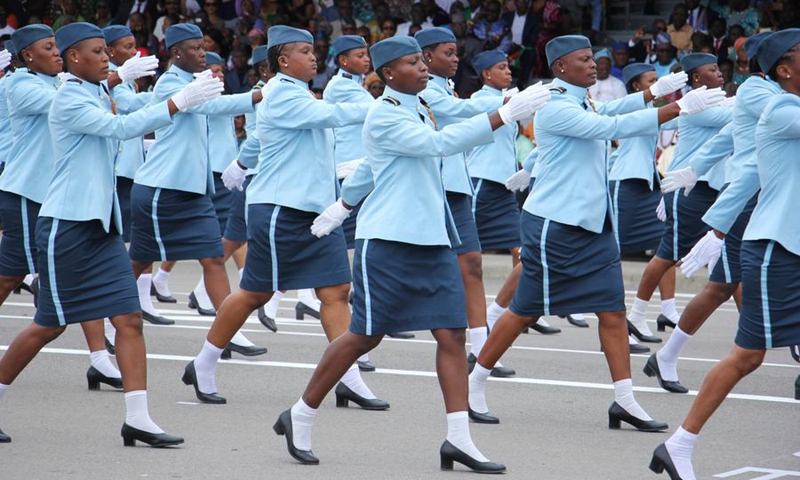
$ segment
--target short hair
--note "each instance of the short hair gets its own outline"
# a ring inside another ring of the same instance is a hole
[[[280,72],[278,58],[283,54],[284,48],[286,44],[279,44],[281,45],[276,45],[270,48],[267,53],[267,62],[270,70],[274,73]]]

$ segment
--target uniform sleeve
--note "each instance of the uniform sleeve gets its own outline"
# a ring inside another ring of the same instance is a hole
[[[742,166],[740,176],[730,183],[726,189],[721,193],[702,219],[705,223],[715,229],[727,234],[751,198],[760,189],[757,160],[754,154]]]
[[[481,113],[487,113],[492,112],[503,105],[504,97],[500,96],[494,96],[480,97],[465,99],[460,99],[428,87],[420,95],[428,104],[434,115],[441,115],[459,118],[469,118]]]
[[[800,136],[800,101],[792,95],[784,95],[775,99],[770,108],[765,109],[765,113],[760,122],[767,125],[771,136],[775,138],[784,139],[798,139]]]
[[[61,96],[55,110],[55,117],[62,122],[73,132],[101,137],[105,137],[123,140],[139,137],[172,123],[167,104],[163,102],[150,106],[128,115],[115,115],[97,106],[92,99],[82,92],[83,88],[77,85],[68,87]]]
[[[254,168],[259,164],[260,143],[256,135],[253,134],[248,136],[244,142],[243,142],[238,154],[238,159],[240,163],[250,169]]]
[[[373,99],[365,89],[355,82],[347,79],[337,80],[339,77],[335,77],[328,84],[323,94],[323,99],[328,103],[333,104],[341,102],[352,103],[371,103]]]
[[[146,106],[151,103],[154,94],[151,92],[136,93],[123,85],[120,85],[111,90],[112,96],[116,104],[118,111],[125,114],[133,112],[145,107]]]
[[[690,115],[681,115],[682,124],[694,126],[705,127],[722,128],[732,120],[732,108],[728,107],[714,107],[699,113]]]
[[[428,159],[435,156],[452,156],[476,146],[493,142],[494,138],[489,119],[486,114],[479,114],[468,120],[446,126],[440,131],[435,131],[429,126],[404,113],[398,118],[390,108],[397,108],[386,106],[375,110],[374,116],[369,123],[368,138],[382,151],[390,155],[409,157],[416,157]],[[462,161],[461,157],[454,157]]]
[[[284,129],[309,129],[332,128],[363,122],[371,103],[341,103],[331,104],[316,99],[305,90],[296,86],[286,86],[281,89],[280,85],[268,93],[269,109],[263,112],[259,109],[258,122],[265,121],[265,126]]]
[[[644,92],[637,92],[625,96],[619,99],[608,102],[595,104],[599,114],[609,116],[614,116],[634,112],[645,108],[644,96]]]
[[[356,206],[374,189],[374,178],[368,158],[360,163],[354,172],[345,179],[342,185],[341,197],[347,205]]]
[[[731,122],[724,127],[713,137],[691,156],[689,163],[696,173],[701,176],[706,174],[716,165],[730,156],[734,152],[733,135],[733,123]]]
[[[8,90],[7,95],[7,100],[8,104],[16,112],[23,115],[33,115],[46,114],[49,110],[57,92],[56,89],[44,86],[31,81],[22,81],[13,84]]]
[[[532,172],[538,158],[538,148],[534,148],[525,159],[522,164],[523,169],[530,173]]]
[[[254,106],[252,99],[252,92],[245,92],[245,93],[230,95],[223,95],[215,99],[193,107],[187,110],[188,113],[206,115],[236,115],[253,112]],[[172,74],[166,74],[161,77],[156,85],[151,103],[156,103],[167,100],[182,90],[188,84],[176,75]]]
[[[575,137],[598,140],[608,140],[626,138],[638,136],[654,136],[658,134],[658,109],[645,109],[628,114],[613,116],[607,116],[585,111],[576,104],[568,101],[552,101],[536,114],[535,120],[548,133],[569,137]]]

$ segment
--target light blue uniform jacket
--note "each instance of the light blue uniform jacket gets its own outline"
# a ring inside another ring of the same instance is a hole
[[[620,139],[618,148],[614,151],[609,159],[610,166],[609,181],[619,181],[633,179],[639,179],[647,181],[651,190],[659,187],[653,184],[656,173],[655,158],[658,140],[658,135],[650,137],[642,136]],[[673,120],[664,124],[659,128],[666,130],[677,128],[677,121]],[[653,108],[652,101],[646,108]]]
[[[323,99],[330,104],[343,103],[371,103],[375,100],[370,93],[361,86],[361,76],[353,75],[341,70],[328,83],[323,94]],[[366,153],[361,140],[363,124],[355,124],[333,129],[335,141],[334,152],[334,157],[336,164],[364,157]]]
[[[56,158],[52,182],[40,211],[40,216],[75,221],[101,220],[104,229],[108,232],[112,220],[120,234],[122,230],[120,210],[116,189],[115,160],[120,141],[138,137],[173,123],[166,102],[146,107],[126,116],[111,114],[111,100],[103,86],[75,79],[68,81],[59,90],[50,110],[49,123]]]
[[[516,152],[515,143],[519,127],[515,124],[506,125],[494,131],[494,143],[476,147],[469,153],[467,161],[468,170],[471,177],[488,180],[502,184],[512,175],[517,172]],[[485,86],[471,96],[476,99],[493,97],[503,99],[503,92],[488,86]]]
[[[211,162],[212,171],[216,173],[222,173],[238,155],[238,144],[235,132],[234,120],[232,116],[224,115],[208,116],[208,136],[209,154]]]
[[[11,129],[7,99],[7,89],[10,77],[13,75],[13,71],[8,71],[4,77],[0,81],[0,164],[4,163],[9,155],[13,141],[13,134]]]
[[[678,120],[679,139],[672,160],[667,171],[673,171],[688,167],[691,158],[701,147],[718,133],[727,124],[732,121],[732,109],[728,107],[714,107],[694,115],[681,115]],[[717,190],[721,189],[725,182],[725,162],[719,162],[705,174],[701,176],[699,180],[708,182],[709,186]]]
[[[137,170],[144,162],[145,156],[143,142],[143,138],[135,138],[121,142],[116,163],[116,175],[122,177],[133,179]],[[111,90],[111,95],[115,102],[118,113],[126,115],[136,111],[150,104],[153,96],[152,92],[137,93],[133,80],[118,85]],[[112,63],[109,63],[109,71],[116,71],[118,67]]]

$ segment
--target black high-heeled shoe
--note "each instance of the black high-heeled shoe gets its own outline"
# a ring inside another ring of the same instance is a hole
[[[499,424],[500,422],[499,418],[488,413],[482,413],[476,412],[470,408],[468,408],[468,417],[476,423],[489,424]]]
[[[273,332],[277,332],[278,328],[276,324],[275,319],[267,315],[263,306],[257,310],[257,315],[259,320],[262,325]]]
[[[165,303],[177,303],[177,299],[170,295],[163,295],[159,293],[154,283],[151,283],[151,290],[150,292],[151,296],[155,296],[158,302]]]
[[[293,441],[293,435],[291,417],[291,410],[289,409],[281,413],[273,427],[273,429],[278,436],[282,435],[286,437],[287,447],[288,453],[297,461],[305,465],[319,465],[319,458],[310,450],[301,450],[295,447]]]
[[[535,322],[529,325],[530,328],[541,334],[546,335],[550,335],[560,333],[561,329],[557,327],[540,325]]]
[[[506,470],[506,466],[502,464],[488,461],[482,462],[475,459],[450,443],[449,441],[445,440],[440,449],[440,464],[442,470],[452,470],[455,461],[478,473],[495,474],[504,473]]]
[[[137,441],[148,444],[150,447],[161,448],[185,443],[183,438],[165,433],[160,433],[156,434],[137,429],[124,423],[121,430],[121,435],[123,439],[124,446],[129,447],[134,447]]]
[[[572,325],[576,327],[583,328],[589,328],[589,326],[587,322],[583,319],[578,319],[569,314],[565,315],[567,316],[559,316],[559,318],[564,318]]]
[[[649,432],[658,432],[668,429],[668,423],[651,420],[647,421],[638,418],[632,415],[623,408],[617,403],[617,402],[613,402],[608,411],[609,423],[609,429],[620,429],[622,420],[640,431]]]
[[[115,346],[107,339],[109,338],[104,338],[105,344],[105,348],[110,355],[115,355]]]
[[[339,382],[335,390],[336,404],[337,407],[344,408],[348,407],[349,400],[366,410],[373,410],[378,411],[387,410],[391,407],[389,403],[377,398],[373,399],[368,399],[361,396],[354,392],[342,382]]]
[[[642,371],[649,377],[655,376],[662,389],[670,392],[682,394],[688,393],[688,389],[682,385],[681,385],[679,381],[668,381],[663,379],[661,375],[657,359],[656,354],[652,354],[648,359]]]
[[[123,388],[123,383],[121,378],[112,378],[106,376],[94,367],[91,365],[86,374],[88,385],[88,389],[92,391],[100,390],[100,383],[102,383],[118,389]]]
[[[244,356],[257,356],[261,355],[266,354],[268,350],[264,347],[252,346],[244,346],[233,343],[229,343],[227,347],[223,351],[221,355],[221,359],[230,359],[232,355],[232,351],[238,353]]]
[[[676,323],[672,321],[664,315],[660,314],[656,321],[657,323],[657,332],[664,332],[667,326],[672,329],[675,329],[677,325]]]
[[[320,312],[301,302],[299,300],[295,307],[296,320],[303,320],[305,315],[308,315],[316,319],[320,319]]]
[[[651,352],[650,348],[644,345],[640,344],[636,343],[638,344],[629,344],[629,350],[631,354],[643,354]]]
[[[142,316],[143,320],[155,325],[174,325],[176,321],[161,316],[148,313],[149,312],[142,311]]]
[[[490,376],[500,378],[505,378],[513,376],[516,374],[516,371],[512,368],[500,365],[501,366],[496,366],[491,370]],[[473,353],[470,353],[467,358],[468,366],[468,373],[471,374],[474,369],[477,359]]]
[[[398,339],[410,339],[415,338],[415,334],[410,332],[395,332],[394,333],[390,333],[386,334],[391,338]]]
[[[800,375],[797,376],[795,383],[795,398],[796,400],[800,400]]]
[[[357,361],[357,364],[359,371],[364,372],[374,372],[376,369],[375,365],[373,364],[369,361]]]
[[[652,471],[658,474],[663,473],[665,469],[670,477],[670,480],[682,480],[673,462],[665,445],[662,442],[655,450],[653,454],[649,468]]]
[[[182,377],[182,382],[186,385],[193,385],[197,399],[202,403],[213,404],[226,404],[226,398],[219,396],[217,392],[211,393],[204,393],[199,390],[194,363],[192,360],[185,368],[185,371]]]
[[[188,308],[197,310],[198,314],[202,316],[216,316],[216,310],[212,309],[201,308],[197,299],[194,293],[195,292],[191,292],[188,299]]]
[[[640,332],[638,328],[629,320],[627,320],[627,324],[629,333],[635,336],[640,342],[653,343],[661,343],[663,339],[653,336],[646,335]]]
[[[0,431],[0,443],[10,443],[11,441],[11,437],[6,434],[1,430]]]

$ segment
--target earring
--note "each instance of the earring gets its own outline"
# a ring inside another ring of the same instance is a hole
[[[180,55],[176,55],[176,58],[179,59],[181,58]]]
[[[487,80],[491,80],[491,76],[487,76]]]
[[[393,80],[393,77],[391,76],[387,78],[390,80]]]
[[[75,58],[74,63],[78,63],[78,60],[76,59]]]
[[[345,63],[344,61],[343,66],[345,66],[346,68],[347,64],[346,61]]]
[[[561,68],[560,73],[565,73],[565,71],[566,70],[562,69]]]

